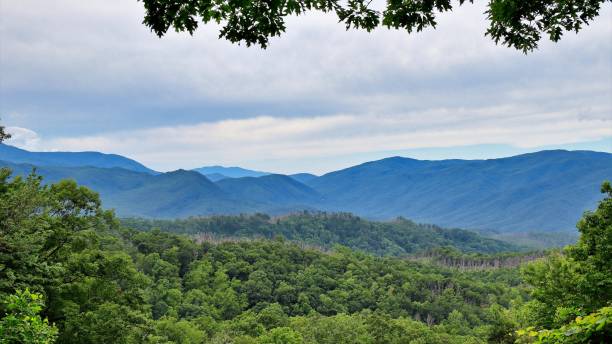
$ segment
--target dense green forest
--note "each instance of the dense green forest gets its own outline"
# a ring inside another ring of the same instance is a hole
[[[502,241],[486,238],[473,232],[459,229],[445,229],[434,225],[418,224],[406,219],[399,218],[392,222],[376,222],[366,220],[348,213],[302,212],[286,216],[273,218],[265,214],[230,216],[192,217],[186,219],[166,220],[131,218],[123,219],[122,223],[127,227],[146,231],[157,228],[167,232],[198,235],[202,238],[218,239],[229,238],[259,238],[272,239],[276,237],[282,237],[292,241],[324,249],[329,249],[338,244],[354,249],[379,255],[401,256],[425,251],[442,246],[451,246],[463,252],[474,253],[495,253],[521,250],[521,247]]]
[[[392,255],[421,251],[406,244],[413,238],[419,243],[434,240],[422,258],[477,258],[479,246],[447,247],[444,231],[423,238],[397,234],[415,224],[388,224],[385,230],[348,215],[303,214],[279,220],[295,224],[283,227],[264,215],[232,218],[239,230],[222,234],[248,235],[249,221],[258,220],[274,230],[256,240],[196,240],[189,236],[152,228],[181,222],[150,223],[140,220],[120,222],[112,212],[103,210],[98,194],[69,180],[45,186],[37,176],[11,178],[10,171],[2,169],[0,177],[0,343],[392,343],[601,343],[612,334],[612,268],[612,187],[606,182],[601,190],[606,194],[596,211],[586,214],[577,226],[581,234],[577,244],[520,267],[466,269]],[[346,225],[342,231],[305,231],[313,236],[296,237],[300,223],[313,224],[328,216]],[[338,245],[322,250],[288,241],[295,240],[321,244],[325,234],[333,237]],[[404,251],[386,250],[394,245],[358,244],[378,237],[392,241]],[[375,231],[345,238],[353,222],[357,231]],[[193,223],[206,223],[214,219],[194,219]],[[182,228],[175,231],[191,232]]]

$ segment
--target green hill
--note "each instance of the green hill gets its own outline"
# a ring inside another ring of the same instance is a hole
[[[401,218],[391,222],[372,222],[347,213],[319,213],[305,212],[276,218],[263,214],[232,216],[192,217],[187,219],[159,220],[130,218],[121,220],[126,226],[148,231],[154,228],[158,228],[168,232],[192,234],[220,239],[229,238],[274,238],[278,236],[300,243],[329,250],[337,244],[378,255],[386,255],[403,256],[446,246],[452,247],[463,252],[476,253],[495,253],[522,250],[520,247],[502,241],[486,238],[473,232],[459,229],[447,229],[436,226],[419,224]]]

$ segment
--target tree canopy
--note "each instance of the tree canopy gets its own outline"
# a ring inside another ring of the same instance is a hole
[[[447,229],[432,225],[418,224],[406,219],[399,218],[391,222],[380,222],[370,221],[348,213],[333,213],[306,211],[273,218],[266,214],[212,216],[170,220],[156,219],[128,218],[121,220],[126,227],[147,231],[156,228],[169,232],[197,235],[201,238],[207,238],[220,240],[243,237],[272,239],[276,237],[282,237],[291,241],[328,250],[337,244],[376,255],[401,256],[418,253],[445,246],[452,247],[464,253],[483,253],[492,254],[519,251],[521,247],[505,242],[487,238],[466,230],[456,229]]]
[[[484,343],[477,338],[499,332],[499,319],[513,302],[521,303],[526,295],[519,286],[518,269],[503,269],[487,272],[464,272],[402,259],[377,257],[338,246],[327,252],[304,248],[280,238],[273,240],[258,239],[199,243],[186,236],[153,229],[146,232],[123,228],[110,211],[103,211],[97,194],[70,181],[44,186],[38,176],[12,177],[8,169],[0,169],[0,331],[12,335],[3,344],[30,343],[51,343],[56,338],[59,343],[341,343],[347,337],[351,343],[403,343],[406,338],[433,343]]]
[[[42,319],[39,314],[44,306],[42,295],[37,293],[32,293],[27,289],[24,291],[17,291],[16,295],[11,295],[7,298],[6,303],[8,313],[4,318],[0,319],[0,344],[24,343],[33,344],[49,344],[54,342],[57,335],[57,328],[49,324],[48,319]]]
[[[4,142],[3,141],[8,139],[12,137],[11,136],[9,133],[5,132],[5,127],[1,125],[0,126],[0,143]]]
[[[532,337],[536,343],[604,343],[603,339],[612,336],[612,256],[612,187],[607,180],[601,187],[604,197],[594,212],[586,212],[577,225],[581,235],[577,243],[567,247],[560,253],[551,255],[546,259],[528,264],[523,271],[523,279],[533,287],[531,293],[533,299],[525,305],[524,309],[531,326],[518,333],[528,338]]]
[[[612,191],[609,182],[603,185],[604,198],[595,211],[586,213],[578,226],[581,236],[577,244],[535,262],[523,269],[523,277],[515,265],[496,264],[496,268],[464,269],[475,261],[477,265],[486,265],[486,256],[462,255],[459,251],[443,248],[428,257],[433,260],[443,260],[447,264],[430,264],[429,259],[417,260],[376,256],[338,245],[329,250],[306,248],[277,236],[274,240],[249,237],[247,230],[240,239],[204,240],[157,229],[142,231],[124,227],[111,211],[105,211],[96,193],[69,180],[45,186],[39,176],[13,177],[8,169],[0,169],[0,344],[102,343],[149,344],[243,343],[248,344],[290,343],[361,343],[365,344],[438,343],[513,343],[518,339],[523,343],[593,343],[610,336],[612,325],[610,318],[611,287],[610,254]],[[259,226],[257,217],[200,219],[196,221],[155,222],[165,226],[182,226],[186,229],[218,225],[245,227]],[[318,217],[298,216],[287,222],[289,228],[299,223],[315,226]],[[349,219],[357,229],[361,226],[355,218],[340,215],[332,218],[338,225]],[[149,222],[133,222],[148,227]]]
[[[409,33],[418,32],[430,27],[435,28],[437,23],[436,16],[473,0],[460,0],[455,3],[450,0],[387,0],[385,8],[375,8],[371,0],[165,0],[137,0],[143,2],[146,11],[144,22],[154,33],[161,37],[172,27],[178,32],[186,31],[192,34],[201,23],[207,24],[211,22],[222,25],[218,36],[234,43],[244,43],[248,46],[257,45],[266,48],[271,37],[280,36],[286,29],[286,17],[301,15],[310,11],[330,12],[336,15],[339,22],[344,24],[347,29],[362,29],[368,32],[380,26],[395,29],[405,30]],[[577,32],[594,20],[599,14],[601,5],[612,0],[533,0],[527,1],[505,0],[490,0],[485,14],[490,24],[485,33],[496,42],[522,51],[526,53],[537,48],[540,41],[545,37],[555,42],[559,41],[564,33],[571,31]]]

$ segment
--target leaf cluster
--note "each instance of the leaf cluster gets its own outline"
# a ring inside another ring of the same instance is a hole
[[[388,28],[405,30],[409,33],[418,32],[430,27],[436,28],[436,16],[472,0],[459,0],[456,5],[450,0],[387,0],[385,8],[377,9],[372,7],[372,0],[159,0],[142,0],[146,11],[144,23],[161,38],[171,28],[193,34],[200,23],[207,24],[213,22],[220,25],[219,38],[223,38],[235,43],[244,43],[248,46],[255,45],[265,48],[270,44],[270,38],[281,35],[286,29],[285,21],[287,16],[300,15],[310,11],[332,12],[347,29],[363,29],[369,32],[382,25]],[[485,14],[490,23],[486,32],[495,42],[520,50],[526,53],[537,48],[542,36],[546,36],[555,43],[560,40],[564,32],[571,31],[577,32],[594,20],[599,14],[602,4],[611,0],[538,0],[530,1],[508,0],[490,0]]]

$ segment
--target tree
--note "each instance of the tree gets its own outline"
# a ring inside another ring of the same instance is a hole
[[[41,302],[27,317],[15,316],[15,309],[0,308],[0,344],[31,343],[20,337],[22,332],[47,344],[38,333],[50,333],[64,344],[227,343],[246,344],[267,343],[429,343],[433,344],[478,343],[486,336],[497,342],[510,340],[514,324],[505,308],[513,301],[524,304],[520,291],[508,281],[515,280],[516,270],[479,274],[465,273],[404,259],[376,257],[340,246],[328,253],[302,248],[298,244],[279,240],[237,240],[196,244],[190,237],[159,231],[139,232],[121,227],[112,213],[103,210],[97,194],[69,180],[46,186],[34,173],[26,178],[12,177],[8,169],[0,169],[0,301],[19,290],[32,290],[45,295],[46,307]],[[574,254],[584,251],[590,261],[603,270],[607,257],[597,233],[608,216],[598,210],[584,224],[584,246]],[[350,228],[350,224],[331,217],[335,227]],[[302,218],[313,227],[322,227],[312,218]],[[58,328],[46,329],[44,318]],[[420,320],[420,314],[428,319],[428,325]],[[599,316],[590,323],[601,324]],[[599,328],[588,328],[596,335]]]
[[[557,329],[536,331],[532,327],[525,330],[520,330],[516,332],[520,337],[519,343],[554,344],[568,344],[591,343],[604,343],[612,337],[612,307],[604,307],[596,312],[584,317],[578,317],[572,322]]]
[[[258,341],[259,344],[299,344],[303,343],[303,339],[301,335],[290,328],[286,327],[278,327],[273,329],[269,332],[262,336]]]
[[[222,0],[142,0],[146,11],[144,23],[161,38],[171,27],[180,32],[187,31],[191,34],[197,29],[200,19],[204,24],[215,22],[222,25],[219,36],[234,43],[244,42],[247,46],[254,44],[266,48],[271,37],[280,36],[285,30],[285,16],[300,15],[310,11],[333,12],[347,29],[364,29],[369,32],[379,26],[405,30],[409,33],[437,26],[436,13],[452,11],[454,5],[451,0],[387,0],[386,7],[378,9],[371,7],[372,0],[246,0],[242,1]],[[537,48],[543,36],[547,36],[551,41],[558,42],[565,32],[572,31],[577,32],[594,20],[599,14],[601,5],[612,0],[535,0],[527,1],[505,0],[490,0],[486,12],[487,18],[490,22],[486,34],[496,42],[522,51],[526,53]],[[467,2],[473,3],[473,0],[458,0],[459,6]]]
[[[283,327],[287,326],[289,322],[289,318],[284,312],[281,305],[277,303],[274,303],[269,305],[265,308],[260,311],[258,315],[258,322],[262,324],[266,329],[269,329],[277,327]]]
[[[5,132],[5,127],[1,125],[0,126],[0,143],[4,142],[3,141],[11,138],[11,135],[9,133]]]
[[[567,255],[577,266],[577,271],[583,278],[578,286],[578,292],[582,297],[580,306],[584,307],[586,311],[590,312],[612,303],[612,186],[608,180],[602,184],[601,191],[605,196],[594,212],[587,212],[576,226],[581,234],[577,243],[567,249]]]
[[[5,302],[8,313],[0,320],[0,344],[49,344],[54,343],[58,332],[57,328],[49,323],[47,319],[42,319],[39,314],[44,306],[42,294],[32,293],[27,289],[24,291],[18,291],[14,294],[9,296]]]
[[[65,267],[66,253],[75,249],[74,245],[81,247],[91,241],[92,230],[112,226],[111,214],[101,210],[98,195],[92,191],[78,185],[73,181],[63,181],[51,186],[43,186],[41,178],[33,174],[25,178],[16,177],[11,180],[11,172],[7,169],[0,169],[0,296],[11,293],[15,290],[30,287],[37,292],[54,283],[52,281]]]
[[[612,188],[609,182],[604,182],[600,191],[606,195],[594,212],[587,212],[579,222],[577,226],[581,234],[579,240],[575,245],[569,246],[561,253],[551,255],[548,259],[531,263],[524,269],[523,274],[526,282],[533,286],[532,295],[534,299],[532,305],[536,314],[536,325],[550,327],[563,325],[578,315],[586,315],[608,305],[612,300],[612,267],[610,263],[612,256]]]
[[[112,213],[101,209],[98,194],[78,185],[73,181],[63,181],[53,185],[42,185],[41,178],[32,174],[26,178],[16,177],[12,178],[9,169],[0,169],[0,298],[28,288],[45,294],[48,303],[43,313],[59,327],[58,341],[64,343],[127,343],[127,339],[146,321],[144,314],[150,308],[144,301],[144,289],[150,284],[149,279],[135,268],[132,259],[118,242],[119,229]],[[0,315],[4,310],[0,306]]]

